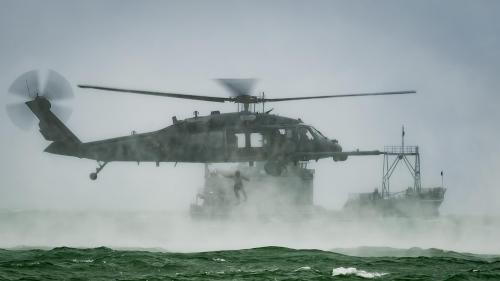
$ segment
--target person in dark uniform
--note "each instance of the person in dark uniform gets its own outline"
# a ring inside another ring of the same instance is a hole
[[[234,175],[225,176],[234,180],[234,192],[236,197],[238,201],[239,204],[240,200],[240,191],[243,195],[244,199],[245,202],[247,200],[247,196],[243,186],[243,180],[249,181],[250,180],[246,177],[241,175],[240,171],[238,170],[237,170]]]

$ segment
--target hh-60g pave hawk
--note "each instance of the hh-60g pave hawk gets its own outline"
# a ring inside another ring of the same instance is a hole
[[[256,161],[266,162],[264,169],[270,175],[280,175],[288,164],[331,157],[336,161],[345,161],[349,155],[380,155],[380,151],[356,151],[344,152],[336,139],[327,138],[312,126],[304,124],[301,120],[270,114],[271,110],[265,111],[264,104],[272,102],[330,98],[411,94],[416,91],[404,91],[279,98],[266,98],[262,92],[261,96],[250,95],[255,79],[219,79],[218,81],[230,91],[232,97],[219,97],[127,89],[87,85],[77,85],[81,88],[196,100],[222,103],[231,102],[238,104],[238,111],[229,113],[212,112],[207,116],[199,116],[195,110],[194,117],[183,120],[172,117],[173,124],[157,131],[83,143],[63,123],[52,111],[62,118],[69,112],[50,102],[73,97],[71,84],[55,71],[49,70],[43,91],[39,91],[41,79],[38,71],[33,70],[22,75],[15,80],[9,89],[10,93],[30,99],[22,104],[12,104],[7,106],[7,111],[14,124],[24,128],[28,126],[32,114],[26,114],[26,106],[38,117],[40,131],[46,140],[51,141],[45,152],[62,155],[98,160],[98,168],[89,175],[93,181],[108,162],[114,161],[155,162],[158,167],[160,162],[218,163],[225,162],[249,162],[251,166]],[[262,111],[257,113],[256,104],[262,104]]]

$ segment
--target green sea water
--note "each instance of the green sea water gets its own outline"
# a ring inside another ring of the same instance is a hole
[[[279,247],[265,247],[249,249],[190,253],[175,253],[150,250],[116,250],[104,247],[83,249],[77,248],[60,247],[51,249],[26,249],[0,250],[0,280],[222,280],[365,280],[369,279],[380,280],[500,280],[500,257],[468,254],[431,249],[425,250],[415,248],[406,250],[383,248],[338,249],[333,251],[301,250]],[[353,253],[363,256],[346,255]]]
[[[223,220],[194,220],[184,213],[149,211],[78,211],[36,210],[30,211],[2,210],[0,214],[0,281],[7,280],[376,280],[500,280],[500,218],[479,216],[443,216],[436,218],[348,218],[328,213],[290,220],[286,217],[241,216]]]

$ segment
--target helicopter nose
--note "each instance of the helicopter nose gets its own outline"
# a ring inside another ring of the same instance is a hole
[[[336,139],[332,139],[334,140],[331,140],[331,145],[330,143],[331,151],[337,152],[341,152],[342,151],[342,147],[341,146]]]

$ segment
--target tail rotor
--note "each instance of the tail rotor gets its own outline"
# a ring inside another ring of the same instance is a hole
[[[8,90],[8,93],[17,97],[17,101],[6,106],[7,114],[14,125],[24,130],[30,129],[35,122],[35,118],[25,103],[39,99],[51,102],[57,102],[73,98],[74,97],[70,83],[61,75],[53,70],[43,73],[37,70],[31,70],[19,76],[11,85]],[[56,104],[50,104],[51,110],[63,120],[68,119],[71,113],[71,109],[62,105]],[[41,74],[45,74],[42,78]]]

